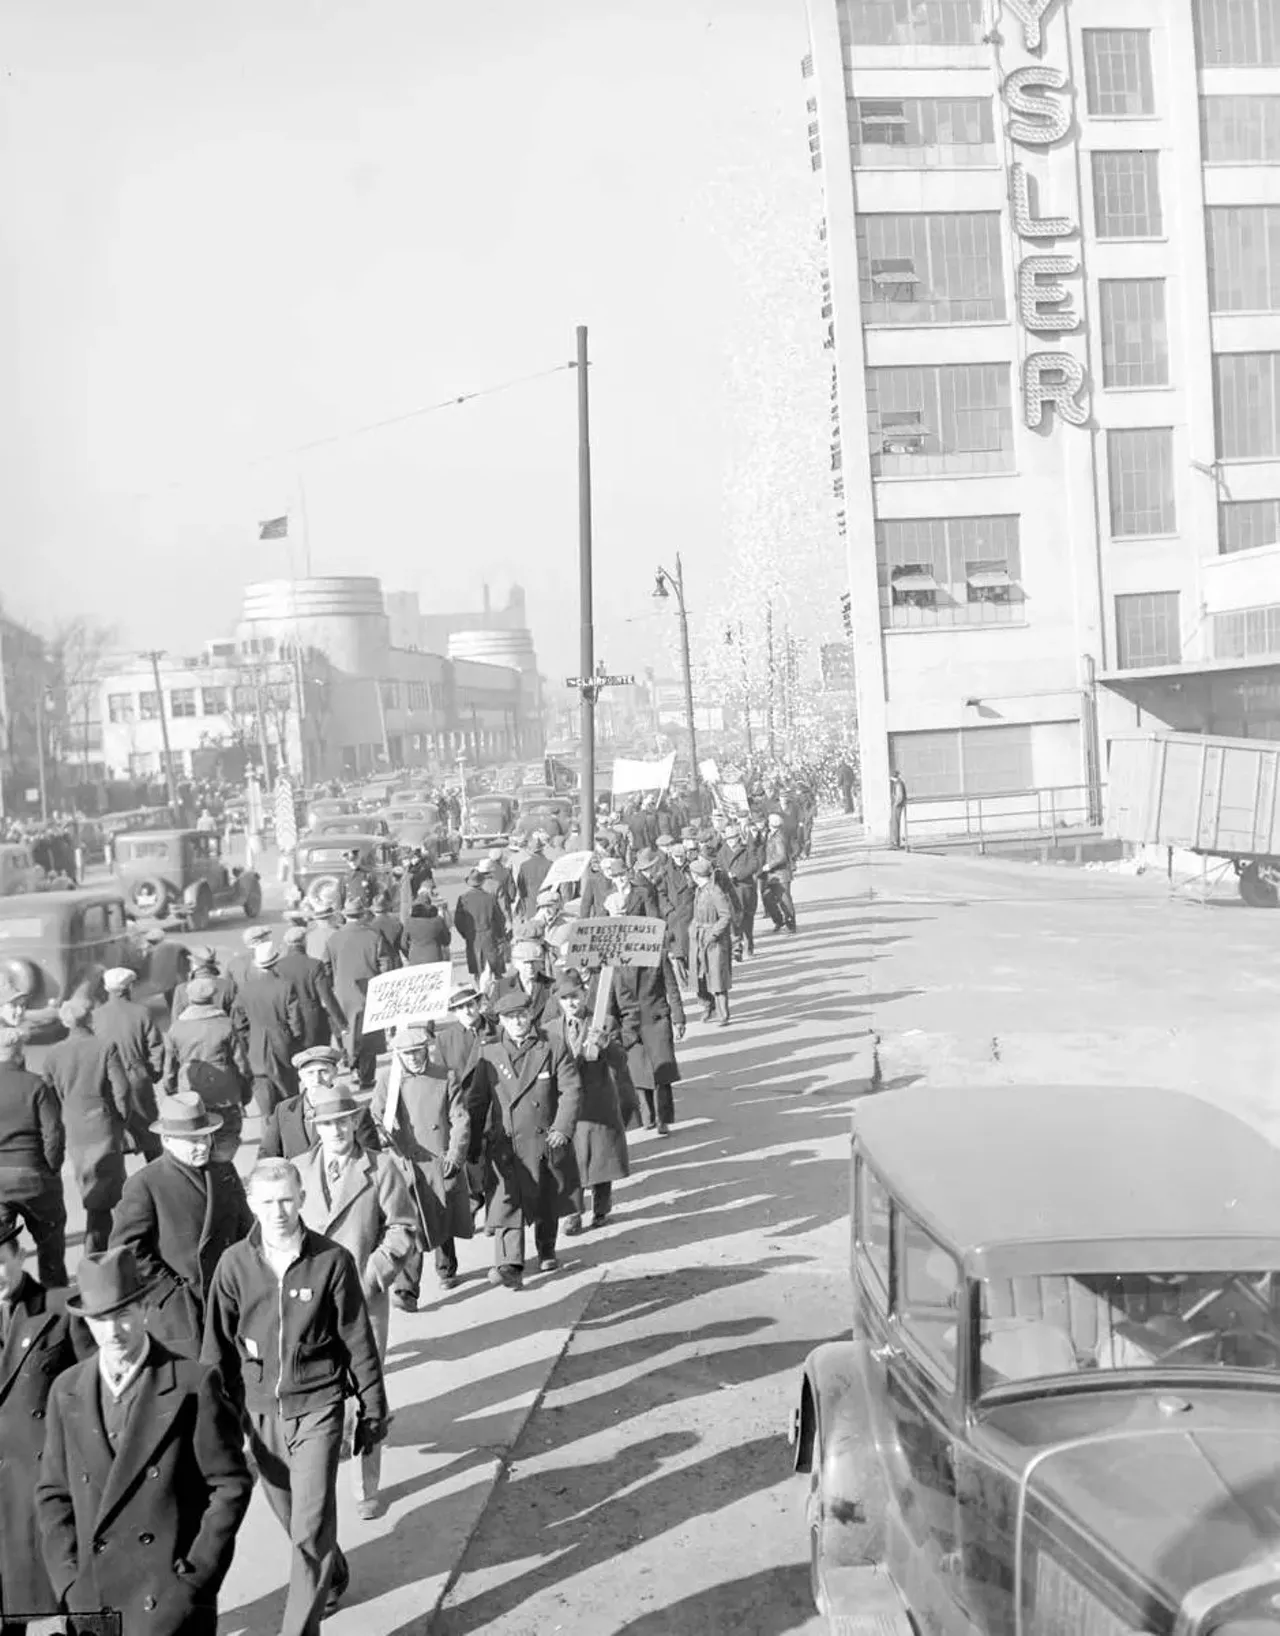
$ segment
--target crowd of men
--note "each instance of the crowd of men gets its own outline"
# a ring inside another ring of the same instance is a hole
[[[284,1636],[312,1636],[347,1591],[350,1571],[338,1542],[337,1485],[345,1458],[362,1518],[381,1514],[381,1452],[391,1421],[383,1368],[392,1306],[416,1310],[428,1255],[442,1289],[458,1283],[457,1241],[485,1230],[494,1244],[490,1283],[517,1291],[531,1264],[543,1275],[557,1271],[559,1240],[603,1227],[629,1165],[629,1131],[671,1132],[688,999],[709,1023],[728,1025],[734,966],[753,955],[760,910],[779,934],[796,932],[791,876],[810,848],[816,797],[801,780],[760,791],[749,815],[707,814],[649,796],[604,823],[593,853],[548,885],[561,842],[536,833],[519,861],[497,847],[471,871],[450,916],[424,859],[393,883],[348,878],[338,900],[294,901],[281,934],[253,925],[230,960],[150,929],[150,984],[168,1008],[164,1032],[123,965],[61,1005],[62,1039],[29,1071],[22,994],[0,993],[0,1618],[117,1610],[127,1631],[215,1633],[218,1597],[255,1478],[292,1545]],[[451,986],[445,1021],[397,1024],[388,1038],[362,1029],[369,981],[403,963],[449,962],[454,928],[463,943],[468,978]],[[566,959],[575,918],[638,915],[663,920],[661,964],[601,970]],[[69,1155],[85,1213],[84,1257],[68,1280],[62,1168]],[[245,1109],[255,1101],[263,1123],[247,1181],[236,1167]]]

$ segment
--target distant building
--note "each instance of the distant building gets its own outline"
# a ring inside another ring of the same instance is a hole
[[[33,804],[28,792],[38,789],[40,761],[37,734],[48,675],[44,640],[32,630],[0,612],[0,771],[6,811],[27,810]]]

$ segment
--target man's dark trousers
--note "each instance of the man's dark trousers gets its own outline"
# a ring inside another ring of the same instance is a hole
[[[346,1564],[337,1542],[337,1482],[345,1407],[340,1401],[318,1411],[294,1417],[249,1410],[247,1455],[258,1475],[267,1501],[293,1545],[290,1581],[280,1636],[318,1636],[329,1588],[346,1576]]]

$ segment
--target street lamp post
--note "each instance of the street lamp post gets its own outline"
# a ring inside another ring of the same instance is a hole
[[[682,666],[693,785],[695,792],[700,791],[701,783],[698,763],[687,608],[685,598],[681,556],[677,553],[675,560],[676,571],[673,575],[660,566],[657,570],[653,595],[656,600],[666,600],[671,591],[675,594],[680,625]]]

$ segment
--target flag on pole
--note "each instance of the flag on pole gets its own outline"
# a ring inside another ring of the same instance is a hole
[[[270,540],[286,538],[288,534],[288,515],[260,522],[260,540]]]

